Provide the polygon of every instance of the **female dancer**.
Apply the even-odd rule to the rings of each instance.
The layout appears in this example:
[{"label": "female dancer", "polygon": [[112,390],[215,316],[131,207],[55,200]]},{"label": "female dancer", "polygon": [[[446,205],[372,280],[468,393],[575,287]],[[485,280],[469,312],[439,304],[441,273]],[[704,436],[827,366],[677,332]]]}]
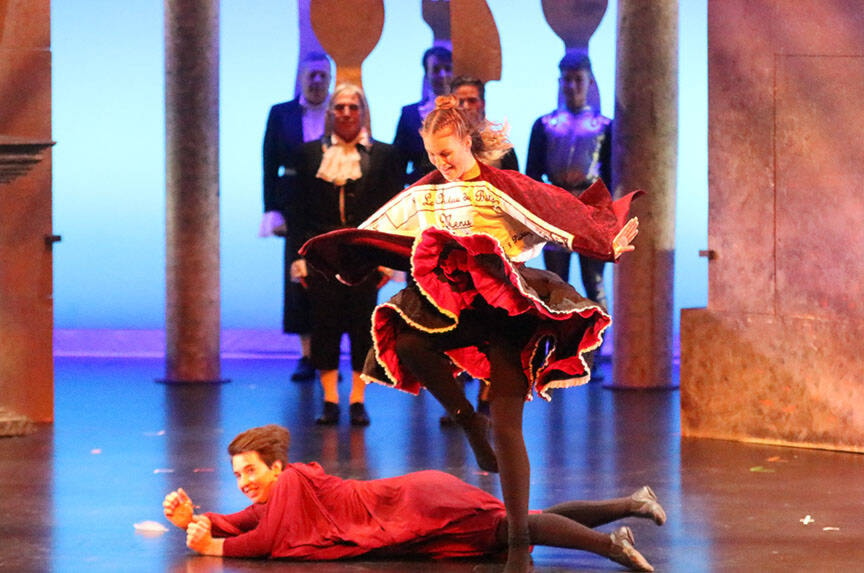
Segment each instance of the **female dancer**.
[{"label": "female dancer", "polygon": [[[550,389],[586,383],[591,373],[582,354],[598,347],[611,320],[603,308],[582,296],[552,273],[524,266],[549,241],[600,260],[612,261],[634,248],[630,243],[639,231],[636,218],[625,221],[633,193],[615,202],[600,181],[577,198],[563,190],[512,171],[499,170],[482,163],[511,148],[503,131],[485,120],[478,124],[456,106],[455,97],[442,95],[420,129],[426,150],[436,170],[401,192],[355,230],[337,231],[312,240],[300,251],[312,266],[353,283],[381,264],[410,270],[415,280],[373,313],[374,360],[366,360],[365,377],[416,394],[424,385],[464,429],[481,468],[499,472],[508,519],[508,544],[511,549],[530,544],[528,513],[530,468],[522,431],[523,404],[536,392],[548,400]],[[491,384],[490,407],[495,450],[487,442],[488,419],[474,411],[453,375],[463,370]]]}]

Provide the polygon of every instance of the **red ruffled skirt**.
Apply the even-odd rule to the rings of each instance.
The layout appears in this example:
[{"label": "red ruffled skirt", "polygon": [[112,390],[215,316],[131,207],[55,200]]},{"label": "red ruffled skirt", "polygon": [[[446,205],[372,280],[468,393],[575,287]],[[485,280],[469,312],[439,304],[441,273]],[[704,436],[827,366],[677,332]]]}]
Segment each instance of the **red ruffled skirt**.
[{"label": "red ruffled skirt", "polygon": [[[521,349],[522,367],[529,381],[529,389],[526,399],[532,399],[535,392],[548,401],[550,389],[585,384],[590,378],[590,369],[582,355],[601,346],[603,333],[612,321],[606,311],[596,303],[587,299],[553,273],[510,262],[495,239],[485,234],[457,235],[435,228],[426,229],[415,241],[411,255],[412,276],[417,284],[401,291],[387,302],[378,306],[373,315],[374,361],[371,354],[364,372],[365,378],[414,394],[420,393],[421,381],[399,363],[395,349],[396,336],[405,328],[413,328],[433,335],[457,328],[462,311],[477,307],[478,296],[486,306],[506,311],[507,316],[521,319],[512,321],[513,329],[524,329],[528,323],[532,331],[519,333],[520,338],[528,341]],[[454,363],[454,373],[465,370],[476,379],[489,379],[490,363],[477,345],[446,352]]]}]

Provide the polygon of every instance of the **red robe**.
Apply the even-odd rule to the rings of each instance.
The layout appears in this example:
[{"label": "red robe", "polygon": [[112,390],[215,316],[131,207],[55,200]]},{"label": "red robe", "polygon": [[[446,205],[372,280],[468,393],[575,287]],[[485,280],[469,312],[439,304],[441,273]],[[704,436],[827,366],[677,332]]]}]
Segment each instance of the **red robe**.
[{"label": "red robe", "polygon": [[[549,241],[596,259],[614,261],[612,242],[625,223],[631,200],[641,192],[632,193],[614,202],[601,180],[577,197],[562,189],[536,181],[516,172],[496,169],[480,163],[480,176],[468,182],[446,182],[437,170],[401,192],[355,230],[337,231],[317,237],[304,245],[300,252],[314,268],[353,283],[379,265],[411,270],[417,286],[407,288],[377,308],[373,316],[374,362],[363,371],[367,378],[416,394],[423,384],[397,359],[394,342],[401,329],[409,327],[433,334],[456,328],[461,310],[471,307],[479,296],[490,306],[503,309],[511,316],[526,315],[537,320],[521,354],[523,368],[530,385],[526,399],[531,399],[535,390],[548,401],[550,388],[573,386],[590,380],[590,370],[582,355],[598,347],[611,320],[606,310],[583,296],[552,273],[523,265]],[[466,370],[477,379],[489,379],[489,362],[477,346],[448,351],[455,371]]]},{"label": "red robe", "polygon": [[381,557],[404,556],[437,558],[477,556],[495,553],[503,549],[496,543],[496,530],[506,516],[503,503],[495,497],[444,472],[429,470],[392,478],[364,481],[343,479],[326,474],[318,463],[298,464],[287,465],[273,486],[267,503],[252,505],[240,512],[228,515],[206,513],[212,523],[213,537],[225,537],[223,549],[225,556],[287,558],[298,560],[333,560],[364,555]]}]

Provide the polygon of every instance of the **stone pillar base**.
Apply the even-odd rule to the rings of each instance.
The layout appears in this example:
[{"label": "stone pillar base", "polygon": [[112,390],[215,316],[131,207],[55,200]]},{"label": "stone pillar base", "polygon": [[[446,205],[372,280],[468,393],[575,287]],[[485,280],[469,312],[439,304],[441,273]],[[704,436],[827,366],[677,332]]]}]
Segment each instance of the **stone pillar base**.
[{"label": "stone pillar base", "polygon": [[0,406],[0,437],[5,437],[22,436],[30,434],[36,431],[37,427],[35,423],[27,417],[13,412]]},{"label": "stone pillar base", "polygon": [[864,321],[832,321],[802,316],[796,317],[714,311],[706,309],[684,309],[681,321],[681,423],[683,436],[715,438],[858,452],[864,452],[864,364],[860,356]]},{"label": "stone pillar base", "polygon": [[202,379],[198,380],[178,379],[160,378],[155,381],[160,384],[171,385],[182,385],[217,384],[215,385],[229,383],[231,379]]}]

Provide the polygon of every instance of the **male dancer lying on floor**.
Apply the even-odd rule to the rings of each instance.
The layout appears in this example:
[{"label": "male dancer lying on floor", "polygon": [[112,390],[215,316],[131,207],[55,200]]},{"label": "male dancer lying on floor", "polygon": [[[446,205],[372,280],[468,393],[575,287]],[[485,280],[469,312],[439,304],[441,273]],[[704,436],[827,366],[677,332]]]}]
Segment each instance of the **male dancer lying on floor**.
[{"label": "male dancer lying on floor", "polygon": [[[228,447],[238,487],[254,504],[235,514],[225,515],[210,513],[195,515],[193,502],[182,488],[167,494],[163,502],[164,516],[175,525],[187,531],[186,545],[198,553],[218,556],[288,558],[298,560],[330,560],[362,556],[366,558],[403,557],[453,558],[490,555],[505,551],[508,537],[506,515],[503,503],[495,497],[444,472],[428,470],[391,478],[365,481],[343,479],[326,474],[317,463],[288,463],[289,430],[275,424],[251,429],[239,434]],[[529,515],[530,543],[578,549],[596,553],[636,571],[654,571],[645,558],[635,549],[631,529],[622,526],[609,535],[590,529],[625,517],[649,518],[661,526],[667,517],[652,490],[646,486],[627,497],[592,502],[572,500]]]}]

